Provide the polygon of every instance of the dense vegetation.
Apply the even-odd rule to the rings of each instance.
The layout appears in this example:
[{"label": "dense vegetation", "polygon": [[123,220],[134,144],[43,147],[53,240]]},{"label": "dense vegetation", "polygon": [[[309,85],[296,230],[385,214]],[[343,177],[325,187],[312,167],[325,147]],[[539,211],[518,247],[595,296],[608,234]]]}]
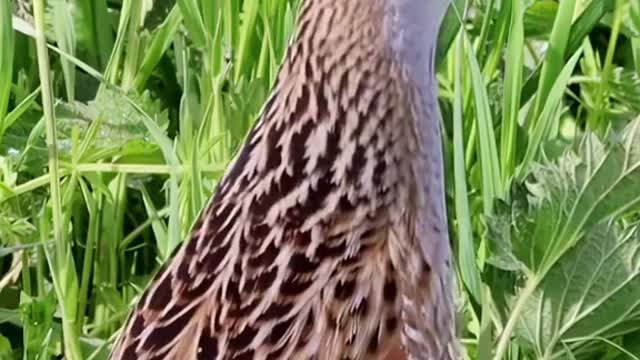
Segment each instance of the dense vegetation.
[{"label": "dense vegetation", "polygon": [[[47,0],[22,1],[0,0],[0,358],[50,359],[64,352],[66,359],[103,359],[115,333],[150,276],[185,237],[264,102],[293,28],[298,0]],[[640,359],[640,98],[640,0],[456,0],[442,28],[439,51],[439,75],[447,167],[447,195],[460,290],[461,335],[468,359]]]}]

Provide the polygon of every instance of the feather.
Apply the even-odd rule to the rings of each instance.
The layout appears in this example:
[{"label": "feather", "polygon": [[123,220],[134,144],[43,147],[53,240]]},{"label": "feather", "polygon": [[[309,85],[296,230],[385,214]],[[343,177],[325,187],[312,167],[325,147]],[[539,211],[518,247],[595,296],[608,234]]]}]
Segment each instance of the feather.
[{"label": "feather", "polygon": [[[424,259],[415,226],[424,198],[416,170],[423,161],[415,128],[413,86],[386,44],[383,27],[386,9],[383,0],[308,0],[302,4],[296,33],[269,98],[246,141],[187,240],[151,282],[127,320],[111,354],[111,359],[230,359],[382,359],[401,338],[410,356],[414,338],[421,342],[422,359],[442,351],[451,340],[446,320],[431,319],[439,311],[449,315],[448,284],[441,281],[450,274],[431,271]],[[429,336],[411,337],[413,327]],[[420,323],[423,319],[433,320],[434,324]]]}]

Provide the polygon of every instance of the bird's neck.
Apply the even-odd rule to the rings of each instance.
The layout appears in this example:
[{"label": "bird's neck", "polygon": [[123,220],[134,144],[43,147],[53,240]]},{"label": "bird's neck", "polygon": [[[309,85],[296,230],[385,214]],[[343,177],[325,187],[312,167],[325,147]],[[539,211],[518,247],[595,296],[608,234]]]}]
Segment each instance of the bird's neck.
[{"label": "bird's neck", "polygon": [[444,199],[444,184],[442,144],[440,125],[441,116],[438,103],[437,84],[435,68],[435,57],[439,27],[448,7],[449,0],[387,0],[385,27],[387,42],[396,61],[403,69],[404,76],[412,89],[411,93],[414,118],[420,151],[420,160],[413,163],[416,180],[422,189],[416,231],[432,241],[429,247],[423,247],[424,256],[435,266],[445,266],[445,262],[449,257],[446,209]]},{"label": "bird's neck", "polygon": [[387,0],[386,5],[385,33],[388,44],[394,55],[405,69],[409,78],[423,91],[428,89],[432,91],[435,81],[435,56],[438,37],[438,31],[449,4],[449,0]]}]

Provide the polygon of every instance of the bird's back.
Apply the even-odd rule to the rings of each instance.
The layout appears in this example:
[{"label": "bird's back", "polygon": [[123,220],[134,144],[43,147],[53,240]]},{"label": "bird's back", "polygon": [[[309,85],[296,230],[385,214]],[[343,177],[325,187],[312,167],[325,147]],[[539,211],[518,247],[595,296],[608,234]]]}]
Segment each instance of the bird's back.
[{"label": "bird's back", "polygon": [[384,0],[308,0],[302,4],[296,35],[288,51],[271,96],[239,155],[230,167],[186,243],[155,277],[128,320],[110,358],[116,359],[381,359],[398,336],[404,320],[400,293],[410,291],[407,284],[429,276],[429,265],[423,263],[412,226],[419,201],[414,162],[419,161],[418,136],[412,122],[411,85],[403,79],[402,70],[384,43]]}]

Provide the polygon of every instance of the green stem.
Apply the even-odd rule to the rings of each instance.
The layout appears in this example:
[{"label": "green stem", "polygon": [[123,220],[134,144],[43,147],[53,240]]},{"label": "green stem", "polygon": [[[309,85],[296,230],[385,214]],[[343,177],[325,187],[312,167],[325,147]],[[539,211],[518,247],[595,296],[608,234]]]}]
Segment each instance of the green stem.
[{"label": "green stem", "polygon": [[[101,218],[99,211],[101,207],[102,194],[98,193],[94,196],[97,198],[92,201],[87,201],[89,216],[89,222],[82,269],[82,274],[79,293],[78,316],[78,327],[81,331],[83,325],[88,299],[89,289],[92,273],[92,268],[94,264],[94,259],[95,245],[100,234]],[[85,192],[86,196],[91,196],[88,192],[83,189],[83,192]]]},{"label": "green stem", "polygon": [[601,115],[608,99],[607,91],[609,78],[613,65],[613,59],[617,46],[617,42],[620,32],[626,8],[623,4],[624,0],[617,0],[616,8],[613,19],[613,23],[611,29],[611,33],[604,64],[601,75],[600,82],[597,90],[595,110],[591,112],[588,122],[589,126],[592,130],[602,130],[600,122]]},{"label": "green stem", "polygon": [[[175,167],[168,165],[142,164],[124,164],[102,163],[78,163],[80,164],[70,165],[68,170],[63,167],[58,169],[58,177],[60,178],[68,175],[73,172],[78,174],[93,173],[117,173],[140,174],[149,174],[166,175],[175,172],[180,175],[191,170],[188,166]],[[12,189],[12,193],[3,195],[5,196],[0,198],[0,204],[11,198],[27,193],[50,183],[52,174],[48,173],[16,186]],[[224,165],[204,165],[200,167],[200,173],[207,176],[214,175],[220,175],[225,169]]]},{"label": "green stem", "polygon": [[506,324],[502,332],[498,342],[493,360],[499,360],[503,358],[507,349],[513,332],[526,303],[535,290],[539,282],[538,277],[533,275],[527,280],[526,286],[523,288],[518,297],[514,307]]},{"label": "green stem", "polygon": [[[50,185],[53,227],[53,234],[55,245],[55,263],[63,263],[69,259],[67,255],[67,245],[64,240],[62,209],[56,135],[53,99],[49,74],[50,67],[46,39],[44,33],[45,24],[44,15],[44,0],[34,0],[33,7],[35,22],[35,33],[39,74],[41,85],[41,92],[46,130],[46,138],[49,157],[48,162],[50,174]],[[65,357],[71,360],[82,359],[78,334],[74,315],[67,312],[68,308],[65,302],[69,300],[66,298],[68,279],[76,274],[52,274],[54,284],[61,309]],[[65,270],[74,269],[74,266],[66,266]],[[55,265],[50,262],[50,268],[55,269]]]}]

